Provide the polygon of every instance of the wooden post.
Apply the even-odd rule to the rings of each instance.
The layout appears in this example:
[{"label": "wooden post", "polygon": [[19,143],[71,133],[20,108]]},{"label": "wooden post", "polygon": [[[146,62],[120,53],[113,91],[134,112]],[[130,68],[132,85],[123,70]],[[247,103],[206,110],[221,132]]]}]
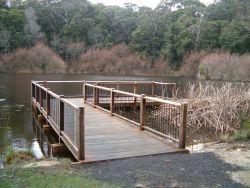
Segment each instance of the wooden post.
[{"label": "wooden post", "polygon": [[86,81],[84,81],[84,85],[83,90],[84,90],[83,92],[84,100],[84,104],[87,100],[87,88]]},{"label": "wooden post", "polygon": [[141,95],[140,106],[140,130],[144,130],[143,126],[144,127],[145,126],[146,112],[146,99],[144,97],[147,95],[143,94]]},{"label": "wooden post", "polygon": [[49,87],[46,92],[46,109],[47,117],[50,116],[50,98],[51,98],[49,94],[48,95]]},{"label": "wooden post", "polygon": [[164,85],[167,86],[165,84],[161,83],[162,88],[161,86],[162,90],[162,98],[164,98],[164,88],[165,90]]},{"label": "wooden post", "polygon": [[97,95],[96,91],[96,87],[94,85],[93,87],[93,102],[94,108],[96,108],[97,100],[96,102],[97,96],[95,95]]},{"label": "wooden post", "polygon": [[47,88],[47,82],[48,81],[44,80],[44,87]]},{"label": "wooden post", "polygon": [[110,102],[110,110],[111,116],[113,116],[114,110],[114,91],[113,93],[114,88],[111,88],[111,93],[110,97],[111,95]]},{"label": "wooden post", "polygon": [[37,88],[36,84],[34,84],[35,90],[35,100],[37,103]]},{"label": "wooden post", "polygon": [[[136,81],[134,84],[134,94],[136,94],[138,90],[138,85]],[[134,97],[134,108],[136,108],[137,97]]]},{"label": "wooden post", "polygon": [[[98,88],[94,88],[96,89],[96,105],[99,105],[99,89]],[[96,85],[97,86],[100,84],[97,82]]]},{"label": "wooden post", "polygon": [[61,98],[65,97],[64,96],[60,96],[59,100],[59,124],[60,134],[61,136],[61,131],[64,131],[64,104],[60,99]]},{"label": "wooden post", "polygon": [[176,99],[177,98],[176,85],[177,84],[173,84],[172,89],[172,98]]},{"label": "wooden post", "polygon": [[180,120],[179,135],[179,148],[185,149],[186,134],[186,130],[187,116],[187,103],[183,103],[182,105],[181,103],[180,110]]},{"label": "wooden post", "polygon": [[154,97],[155,93],[155,82],[153,80],[152,85],[152,97]]},{"label": "wooden post", "polygon": [[40,94],[40,99],[39,104],[40,102],[40,107],[43,107],[43,91],[39,86]]},{"label": "wooden post", "polygon": [[34,90],[33,79],[31,82],[31,99],[32,99],[34,95],[35,97],[34,93]]},{"label": "wooden post", "polygon": [[84,127],[84,109],[83,107],[79,107],[79,123],[78,130],[76,129],[78,136],[78,160],[84,160],[85,158],[85,138],[84,134],[85,136],[84,130],[85,132]]},{"label": "wooden post", "polygon": [[82,94],[84,101],[85,99],[85,80],[83,80],[82,83]]},{"label": "wooden post", "polygon": [[134,82],[134,94],[136,94],[138,89],[138,87],[137,82]]}]

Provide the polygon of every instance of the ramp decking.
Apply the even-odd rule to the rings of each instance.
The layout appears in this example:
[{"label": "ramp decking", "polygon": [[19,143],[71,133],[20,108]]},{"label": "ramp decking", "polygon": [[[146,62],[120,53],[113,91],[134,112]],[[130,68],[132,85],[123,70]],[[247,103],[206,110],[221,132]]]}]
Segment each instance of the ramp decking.
[{"label": "ramp decking", "polygon": [[102,111],[87,104],[84,104],[82,98],[67,98],[70,102],[76,105],[76,106],[83,105],[85,110],[84,114],[85,118],[85,162],[90,162],[108,160],[116,159],[121,158],[141,156],[159,154],[165,153],[182,152],[186,152],[186,150],[177,148],[175,145],[166,139],[161,138],[149,132],[145,131],[141,131],[135,126],[127,122],[109,114]]}]

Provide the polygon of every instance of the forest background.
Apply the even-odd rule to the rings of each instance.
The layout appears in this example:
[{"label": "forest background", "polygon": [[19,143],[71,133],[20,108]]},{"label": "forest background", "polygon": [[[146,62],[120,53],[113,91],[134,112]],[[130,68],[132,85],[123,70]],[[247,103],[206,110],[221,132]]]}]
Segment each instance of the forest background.
[{"label": "forest background", "polygon": [[207,6],[198,0],[164,0],[154,9],[147,7],[140,7],[134,4],[126,3],[124,7],[114,6],[106,6],[102,4],[93,4],[86,0],[0,0],[0,72],[7,73],[88,73],[119,74],[148,75],[180,76],[195,77],[206,79],[233,80],[250,80],[250,0],[218,0]]}]

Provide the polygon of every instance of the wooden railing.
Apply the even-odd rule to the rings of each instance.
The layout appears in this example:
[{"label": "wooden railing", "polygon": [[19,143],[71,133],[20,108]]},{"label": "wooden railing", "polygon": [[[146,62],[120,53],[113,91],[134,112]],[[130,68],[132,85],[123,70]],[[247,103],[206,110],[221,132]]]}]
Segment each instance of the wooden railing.
[{"label": "wooden railing", "polygon": [[44,87],[45,86],[44,82],[36,82],[32,81],[32,102],[37,106],[44,117],[46,117],[46,120],[52,127],[58,135],[61,140],[65,143],[77,160],[84,160],[85,156],[84,147],[84,110],[83,106],[77,106],[73,104],[69,101],[62,95],[58,95],[53,92],[48,88]]},{"label": "wooden railing", "polygon": [[[108,88],[107,85],[101,86],[100,82],[92,83],[92,84],[85,82],[84,87],[84,101],[89,104],[96,108],[99,108],[109,113],[136,125],[140,127],[141,130],[147,130],[156,134],[160,136],[165,137],[169,139],[179,143],[179,148],[185,148],[186,129],[187,109],[187,103],[182,103],[176,102],[155,97],[148,96],[144,94],[138,95],[140,94],[118,90],[114,88]],[[170,92],[174,93],[173,98],[174,100],[176,92],[173,90]],[[134,84],[138,87],[138,83]]]},{"label": "wooden railing", "polygon": [[[84,137],[82,142],[80,142],[78,137],[78,130],[83,130],[80,134],[84,134],[83,122],[79,124],[79,114],[83,114],[83,108],[79,107],[75,108],[73,104],[71,104],[67,101],[67,97],[83,97],[85,102],[96,108],[99,108],[110,114],[118,117],[136,125],[142,130],[147,130],[162,137],[164,137],[178,143],[180,148],[185,148],[185,147],[187,112],[187,104],[185,103],[173,102],[176,98],[176,85],[173,83],[149,82],[116,81],[72,81],[73,86],[70,86],[71,81],[41,81],[39,82],[32,82],[32,96],[41,107],[45,114],[48,112],[51,123],[60,134],[64,136],[63,138],[67,141],[69,146],[74,146],[71,150],[78,156],[77,148],[84,150]],[[66,128],[67,124],[73,124],[75,135],[69,135]],[[74,120],[67,119],[67,114],[74,113],[74,117],[78,118]],[[62,96],[58,95],[51,91],[59,92]],[[62,115],[61,111],[65,111],[64,112],[62,121]],[[70,87],[62,86],[65,84]],[[51,87],[49,89],[45,87]]]},{"label": "wooden railing", "polygon": [[127,92],[137,94],[144,94],[148,96],[153,96],[168,99],[172,99],[177,97],[176,90],[176,84],[174,83],[167,83],[151,81],[103,81],[93,81],[87,83],[98,86],[101,86]]}]

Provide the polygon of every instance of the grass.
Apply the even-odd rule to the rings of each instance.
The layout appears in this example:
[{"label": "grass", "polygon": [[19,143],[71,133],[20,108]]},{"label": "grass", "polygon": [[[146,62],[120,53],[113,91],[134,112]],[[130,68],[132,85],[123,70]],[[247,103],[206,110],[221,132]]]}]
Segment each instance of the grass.
[{"label": "grass", "polygon": [[[28,162],[21,161],[23,162],[14,163],[7,165],[5,169],[0,169],[0,188],[7,188],[11,187],[16,188],[22,187],[37,188],[49,187],[58,188],[89,188],[114,188],[119,186],[113,185],[91,179],[88,175],[83,172],[81,172],[72,167],[69,160],[62,160],[56,161],[60,163],[49,166],[40,167],[33,165],[27,166],[27,164],[35,163],[38,164],[44,162],[44,161],[37,162],[33,159]],[[53,160],[44,160],[47,162],[56,162]]]},{"label": "grass", "polygon": [[5,152],[6,162],[8,164],[17,163],[25,160],[29,160],[33,158],[33,154],[30,147],[26,147],[28,148],[25,150],[18,151],[13,148],[14,147],[10,145],[10,146],[7,147]]},{"label": "grass", "polygon": [[244,118],[242,122],[242,124],[241,129],[238,130],[234,133],[232,135],[228,134],[223,134],[220,139],[222,141],[228,142],[237,141],[249,141],[250,139],[250,118]]},{"label": "grass", "polygon": [[250,140],[250,119],[248,118],[243,124],[242,128],[239,130],[233,135],[232,135],[231,139],[237,141],[243,141]]}]

